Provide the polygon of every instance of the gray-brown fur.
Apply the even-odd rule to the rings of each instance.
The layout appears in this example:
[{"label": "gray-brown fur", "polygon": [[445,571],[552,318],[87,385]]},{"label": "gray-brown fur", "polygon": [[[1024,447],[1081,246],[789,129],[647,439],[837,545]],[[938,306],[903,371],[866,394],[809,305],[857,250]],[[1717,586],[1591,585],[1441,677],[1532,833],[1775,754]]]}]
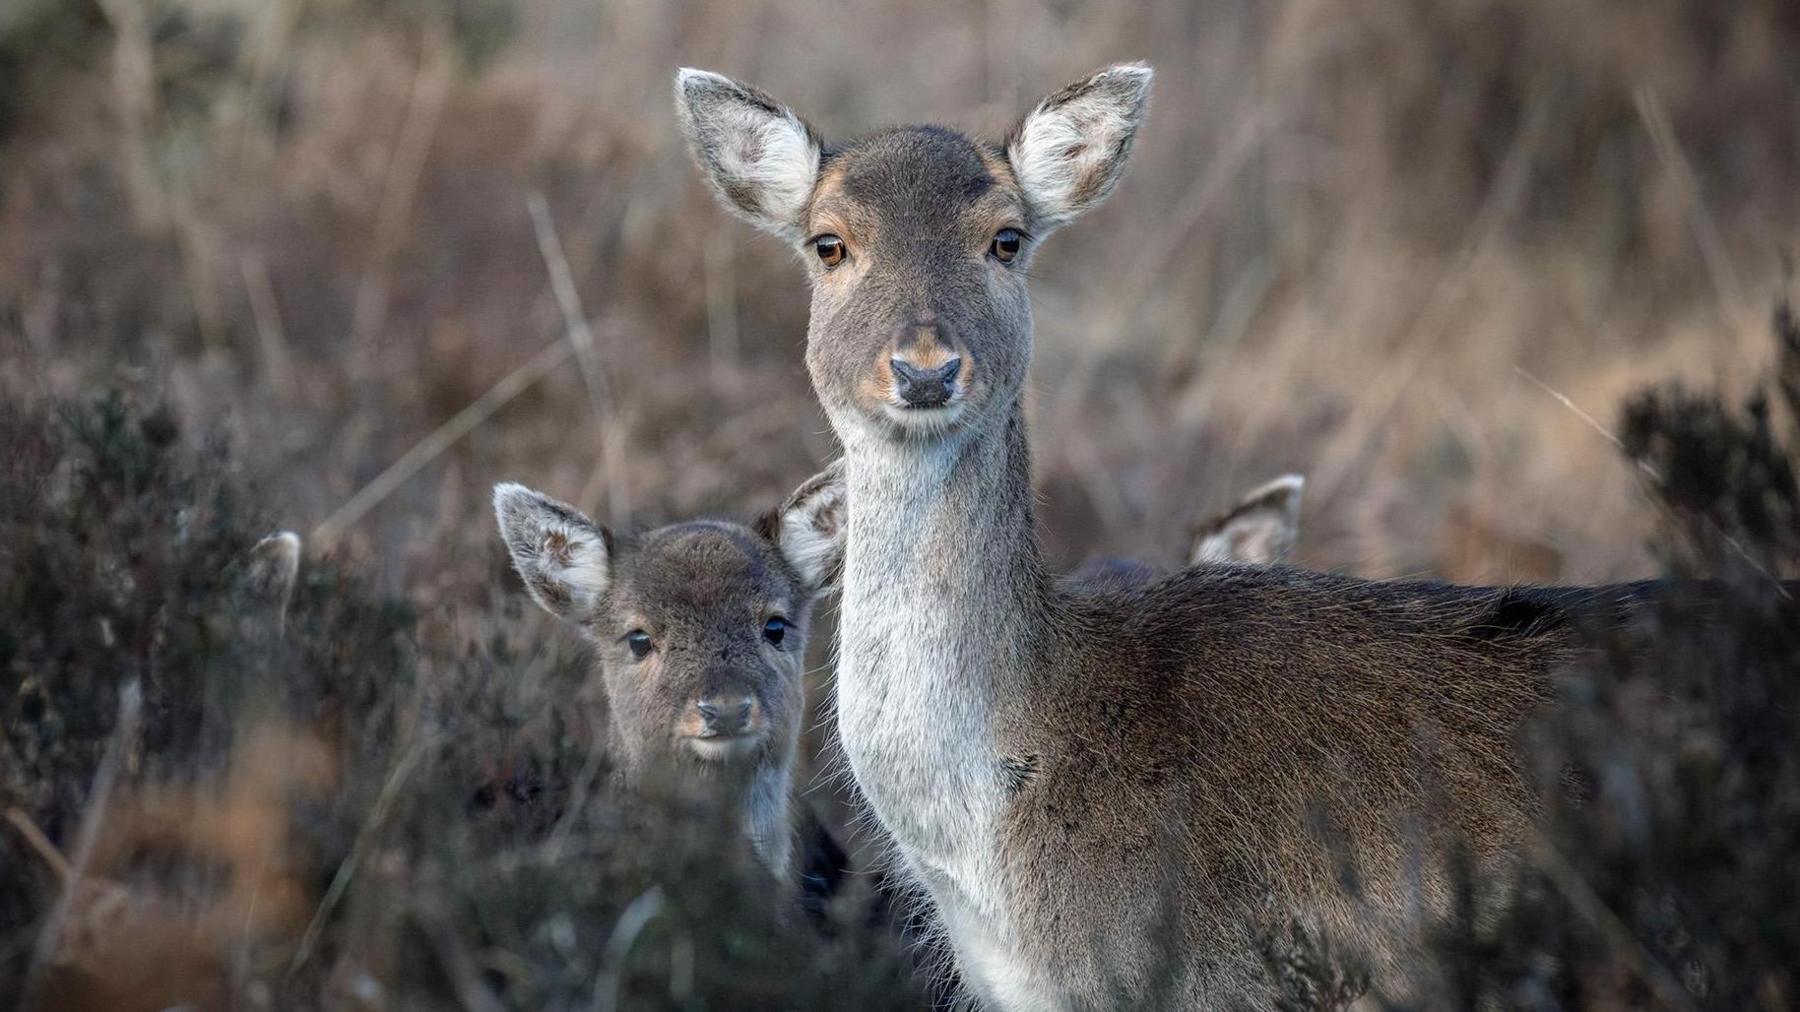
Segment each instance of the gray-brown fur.
[{"label": "gray-brown fur", "polygon": [[[975,998],[1005,1008],[1223,1007],[1269,1001],[1251,939],[1259,927],[1291,917],[1322,927],[1390,969],[1403,966],[1412,911],[1442,905],[1437,870],[1450,838],[1468,839],[1479,857],[1504,858],[1528,832],[1534,799],[1515,748],[1521,719],[1550,698],[1550,673],[1574,651],[1573,617],[1591,596],[1628,597],[1632,591],[1522,591],[1363,581],[1278,567],[1200,566],[1159,581],[1097,590],[1051,577],[1036,551],[1029,444],[1020,401],[1032,345],[1025,275],[1037,239],[1094,204],[1117,177],[1146,103],[1147,68],[1109,69],[1039,105],[1001,150],[936,127],[888,131],[834,150],[806,180],[814,192],[799,220],[760,224],[797,237],[814,285],[806,365],[843,448],[848,517],[837,689],[842,749],[860,788],[907,870],[930,895]],[[922,318],[968,363],[947,404],[920,409],[897,400],[887,365]],[[1031,235],[1010,261],[993,254],[1003,228]],[[1342,859],[1355,863],[1361,900],[1347,899],[1337,884]],[[848,254],[833,267],[811,238],[840,235]]]},{"label": "gray-brown fur", "polygon": [[[792,772],[805,711],[803,667],[811,605],[822,586],[812,558],[795,558],[778,513],[755,528],[712,520],[679,523],[632,536],[615,536],[571,507],[517,485],[500,485],[495,492],[496,518],[516,568],[533,598],[554,615],[580,628],[594,647],[598,672],[607,693],[612,729],[611,747],[621,777],[634,785],[700,783],[733,805],[756,855],[770,871],[787,881],[793,869]],[[632,634],[646,635],[649,646],[641,658],[633,648]],[[787,509],[804,508],[812,498],[797,494]],[[770,621],[785,623],[778,637],[770,631]]]}]

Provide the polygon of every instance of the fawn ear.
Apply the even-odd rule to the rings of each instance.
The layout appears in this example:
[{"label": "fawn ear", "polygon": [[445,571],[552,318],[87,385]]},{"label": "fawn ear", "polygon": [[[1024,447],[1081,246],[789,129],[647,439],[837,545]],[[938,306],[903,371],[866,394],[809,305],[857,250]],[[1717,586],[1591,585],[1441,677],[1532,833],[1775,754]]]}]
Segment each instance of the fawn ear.
[{"label": "fawn ear", "polygon": [[764,229],[795,243],[804,238],[804,213],[817,180],[821,153],[820,138],[796,114],[756,89],[711,72],[682,67],[676,78],[676,97],[682,128],[695,158],[716,194],[731,211]]},{"label": "fawn ear", "polygon": [[1101,202],[1119,179],[1147,107],[1152,69],[1140,63],[1109,67],[1044,99],[1013,131],[1006,143],[1007,157],[1036,220],[1035,227],[1045,235]]},{"label": "fawn ear", "polygon": [[842,461],[839,460],[801,485],[780,508],[765,516],[757,525],[759,531],[773,542],[790,565],[816,596],[836,589],[841,579],[844,557],[848,515]]},{"label": "fawn ear", "polygon": [[1229,510],[1199,525],[1195,532],[1189,564],[1227,562],[1266,565],[1282,562],[1297,542],[1301,501],[1304,479],[1298,475],[1286,475],[1256,489]]},{"label": "fawn ear", "polygon": [[263,538],[250,549],[247,555],[244,580],[247,591],[256,597],[275,603],[284,608],[291,594],[297,579],[301,552],[301,539],[292,531],[282,530]]},{"label": "fawn ear", "polygon": [[607,531],[570,506],[514,483],[503,483],[495,487],[493,501],[497,522],[515,568],[532,597],[547,611],[565,621],[579,623],[591,613],[611,582],[611,539]]},{"label": "fawn ear", "polygon": [[292,531],[282,530],[263,538],[247,551],[239,586],[248,606],[243,614],[259,621],[269,620],[269,626],[278,636],[284,631],[286,614],[298,576],[302,543],[300,537]]}]

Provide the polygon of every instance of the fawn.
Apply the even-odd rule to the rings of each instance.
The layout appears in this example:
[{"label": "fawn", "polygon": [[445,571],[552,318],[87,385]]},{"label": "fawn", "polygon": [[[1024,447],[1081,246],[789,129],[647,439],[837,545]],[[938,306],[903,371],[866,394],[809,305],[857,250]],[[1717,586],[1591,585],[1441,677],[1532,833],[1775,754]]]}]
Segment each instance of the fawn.
[{"label": "fawn", "polygon": [[[1288,568],[1201,565],[1157,581],[1095,588],[1049,576],[1036,545],[1030,452],[1021,399],[1033,342],[1026,269],[1044,238],[1105,198],[1120,176],[1146,109],[1152,73],[1141,64],[1107,68],[1046,98],[998,145],[940,127],[902,127],[829,146],[797,115],[755,88],[691,68],[676,75],[677,110],[695,157],[722,204],[798,250],[812,285],[806,368],[844,451],[846,522],[837,680],[838,724],[847,765],[907,871],[928,893],[972,992],[986,1004],[1019,1009],[1221,1006],[1269,1001],[1253,937],[1273,919],[1295,918],[1367,953],[1378,972],[1398,972],[1414,910],[1445,902],[1441,856],[1459,839],[1481,860],[1505,860],[1527,834],[1536,799],[1514,749],[1519,723],[1550,697],[1550,673],[1579,649],[1573,630],[1590,606],[1608,613],[1644,589],[1469,588],[1417,582],[1373,582]],[[1347,864],[1361,885],[1354,898],[1338,885]]]},{"label": "fawn", "polygon": [[533,599],[554,616],[579,628],[592,643],[608,699],[618,776],[629,784],[664,775],[705,781],[733,802],[755,858],[779,882],[791,882],[796,872],[793,771],[804,712],[803,668],[811,608],[834,574],[830,530],[841,507],[842,486],[816,478],[802,486],[788,507],[765,516],[753,527],[714,521],[681,522],[628,538],[615,536],[572,507],[517,484],[497,485],[493,498],[497,522],[515,568]]}]

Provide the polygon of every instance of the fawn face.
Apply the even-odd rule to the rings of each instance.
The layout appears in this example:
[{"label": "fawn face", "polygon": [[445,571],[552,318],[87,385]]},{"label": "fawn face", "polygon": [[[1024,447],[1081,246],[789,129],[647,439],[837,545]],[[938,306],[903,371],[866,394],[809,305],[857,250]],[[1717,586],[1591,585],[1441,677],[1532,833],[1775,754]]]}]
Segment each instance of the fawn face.
[{"label": "fawn face", "polygon": [[889,438],[930,438],[1005,417],[1023,387],[1030,356],[1032,327],[1026,275],[1038,241],[1105,197],[1117,180],[1146,107],[1150,70],[1138,65],[1105,70],[1044,100],[999,147],[939,127],[912,127],[885,131],[841,147],[827,147],[799,117],[755,89],[705,71],[681,70],[676,96],[685,132],[710,183],[727,208],[794,245],[808,268],[813,294],[806,362],[817,393],[840,433],[870,432]]},{"label": "fawn face", "polygon": [[804,712],[803,664],[811,603],[830,577],[827,556],[812,545],[835,538],[832,530],[814,534],[814,524],[836,522],[835,501],[796,500],[752,529],[738,524],[701,521],[671,525],[631,538],[616,538],[572,508],[516,484],[496,488],[495,513],[515,566],[534,599],[549,612],[580,627],[594,645],[617,733],[629,761],[697,761],[710,769],[743,771],[789,760]]}]

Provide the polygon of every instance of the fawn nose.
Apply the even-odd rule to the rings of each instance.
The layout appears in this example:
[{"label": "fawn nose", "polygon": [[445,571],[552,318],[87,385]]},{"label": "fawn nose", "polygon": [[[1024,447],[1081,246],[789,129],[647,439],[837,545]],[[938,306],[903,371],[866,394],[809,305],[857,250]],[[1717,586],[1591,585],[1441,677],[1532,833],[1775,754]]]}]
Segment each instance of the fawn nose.
[{"label": "fawn nose", "polygon": [[896,394],[908,408],[929,408],[943,406],[952,398],[955,382],[961,370],[962,359],[954,356],[936,367],[922,367],[914,365],[899,357],[890,359],[890,367],[894,376]]},{"label": "fawn nose", "polygon": [[695,705],[700,714],[705,736],[730,736],[744,733],[750,728],[754,707],[753,698],[743,695],[713,695],[698,700]]}]

